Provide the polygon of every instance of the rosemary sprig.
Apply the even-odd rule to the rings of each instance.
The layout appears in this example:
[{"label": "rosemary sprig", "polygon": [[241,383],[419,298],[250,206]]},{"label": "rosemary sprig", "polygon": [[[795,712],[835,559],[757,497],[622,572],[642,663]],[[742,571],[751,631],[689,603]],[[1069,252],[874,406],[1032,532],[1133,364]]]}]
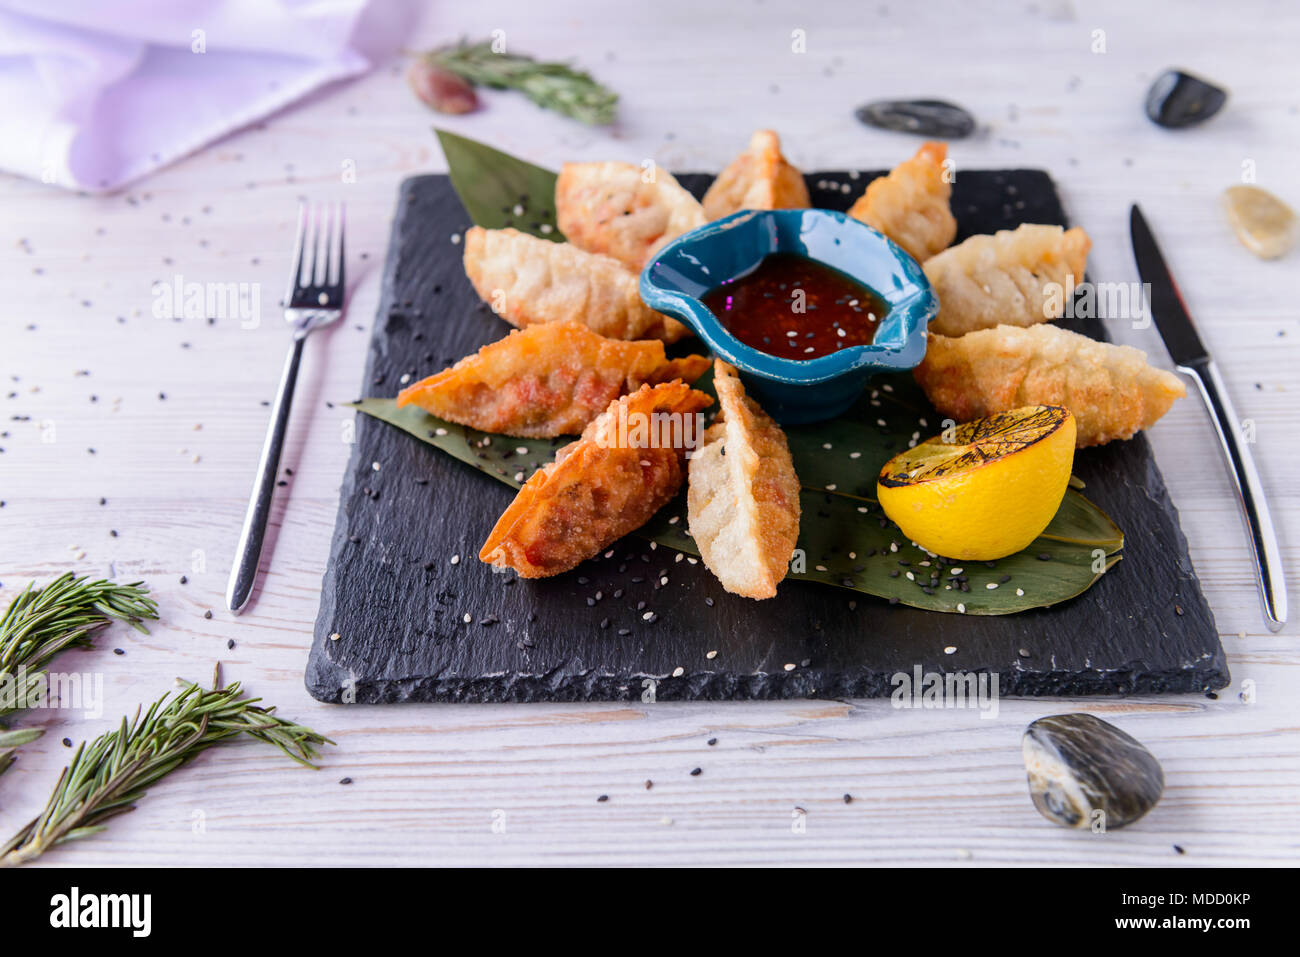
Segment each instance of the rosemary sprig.
[{"label": "rosemary sprig", "polygon": [[[125,584],[74,576],[69,571],[41,588],[31,583],[12,601],[0,622],[0,686],[12,689],[21,669],[26,669],[26,680],[31,681],[54,656],[69,647],[91,647],[93,634],[115,620],[125,621],[145,633],[142,621],[157,619],[157,607],[141,581]],[[0,733],[0,774],[13,762],[15,747],[39,737],[41,731],[33,729],[20,732]],[[18,709],[0,702],[0,729],[5,717]]]},{"label": "rosemary sprig", "polygon": [[424,56],[428,62],[454,73],[469,82],[495,89],[514,89],[520,91],[540,107],[556,111],[590,125],[607,125],[615,120],[618,95],[602,85],[588,73],[564,62],[539,61],[526,55],[494,52],[490,41],[469,44],[463,40],[458,44],[427,52]]},{"label": "rosemary sprig", "polygon": [[0,868],[28,862],[58,844],[100,833],[110,818],[131,811],[149,787],[208,748],[243,733],[275,746],[298,763],[311,767],[319,745],[333,742],[312,730],[274,715],[274,708],[256,705],[262,699],[241,697],[239,682],[222,688],[219,666],[210,691],[188,681],[174,697],[163,696],[141,717],[138,709],[133,720],[123,719],[119,729],[100,736],[88,745],[82,743],[61,775],[44,810],[0,849]]}]

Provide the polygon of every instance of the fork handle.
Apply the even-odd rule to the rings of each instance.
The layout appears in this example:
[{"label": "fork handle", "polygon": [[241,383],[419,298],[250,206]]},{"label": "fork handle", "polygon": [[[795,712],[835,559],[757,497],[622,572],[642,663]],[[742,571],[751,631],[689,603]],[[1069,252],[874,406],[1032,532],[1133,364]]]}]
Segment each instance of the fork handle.
[{"label": "fork handle", "polygon": [[228,584],[227,603],[231,612],[238,614],[248,602],[255,585],[285,437],[305,338],[295,335],[284,366],[267,433],[262,450],[257,473],[237,548],[237,558]]}]

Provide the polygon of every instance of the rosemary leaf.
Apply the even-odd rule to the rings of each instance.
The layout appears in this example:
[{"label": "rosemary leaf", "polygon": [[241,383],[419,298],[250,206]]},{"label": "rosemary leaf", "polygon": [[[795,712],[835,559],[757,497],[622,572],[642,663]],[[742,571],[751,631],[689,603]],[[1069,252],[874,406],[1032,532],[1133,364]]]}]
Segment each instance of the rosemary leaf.
[{"label": "rosemary leaf", "polygon": [[[124,621],[145,633],[142,621],[157,619],[157,608],[141,582],[125,584],[74,576],[69,571],[40,588],[31,582],[11,603],[0,621],[0,689],[13,694],[21,681],[39,680],[40,671],[54,656],[70,647],[91,647],[93,634],[115,620]],[[16,746],[34,739],[42,733],[34,730],[0,735],[0,774],[12,763]],[[0,698],[0,723],[18,708]]]},{"label": "rosemary leaf", "polygon": [[615,120],[618,95],[602,85],[589,74],[566,63],[539,61],[526,55],[494,52],[490,40],[472,44],[463,42],[424,54],[427,61],[454,73],[471,83],[495,89],[513,89],[521,92],[540,107],[553,110],[590,125],[607,125]]},{"label": "rosemary leaf", "polygon": [[118,729],[79,746],[68,766],[64,769],[45,808],[0,849],[0,868],[29,862],[56,845],[99,833],[110,818],[133,810],[148,788],[210,747],[244,733],[274,746],[299,763],[311,768],[318,746],[333,742],[306,727],[276,716],[272,707],[258,706],[259,698],[243,698],[238,682],[222,687],[219,667],[211,691],[189,682],[174,696],[165,695],[129,721],[124,717]]}]

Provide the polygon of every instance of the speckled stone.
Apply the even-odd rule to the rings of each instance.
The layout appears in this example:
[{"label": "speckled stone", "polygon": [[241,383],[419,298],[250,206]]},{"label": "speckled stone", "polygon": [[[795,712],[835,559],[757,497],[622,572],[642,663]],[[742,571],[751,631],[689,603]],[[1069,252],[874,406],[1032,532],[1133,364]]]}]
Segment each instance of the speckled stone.
[{"label": "speckled stone", "polygon": [[856,117],[864,124],[883,129],[945,139],[960,139],[968,136],[975,130],[975,119],[970,113],[960,106],[941,100],[882,100],[868,103],[855,110]]},{"label": "speckled stone", "polygon": [[1064,827],[1099,830],[1119,829],[1137,821],[1155,806],[1163,792],[1164,776],[1159,762],[1139,741],[1118,728],[1090,714],[1078,713],[1043,717],[1030,724],[1023,735],[1022,746],[1031,797],[1038,811],[1049,820]]}]

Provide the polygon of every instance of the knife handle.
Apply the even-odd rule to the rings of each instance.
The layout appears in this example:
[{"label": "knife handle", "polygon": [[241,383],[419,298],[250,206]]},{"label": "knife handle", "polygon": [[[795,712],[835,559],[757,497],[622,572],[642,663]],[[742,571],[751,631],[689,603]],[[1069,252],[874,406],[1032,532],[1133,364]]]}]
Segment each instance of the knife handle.
[{"label": "knife handle", "polygon": [[1270,631],[1278,631],[1288,618],[1287,592],[1280,550],[1259,475],[1248,447],[1241,434],[1241,425],[1215,363],[1209,360],[1186,366],[1178,366],[1178,370],[1194,378],[1211,415],[1230,473],[1241,510],[1247,525],[1259,582],[1265,619]]}]

